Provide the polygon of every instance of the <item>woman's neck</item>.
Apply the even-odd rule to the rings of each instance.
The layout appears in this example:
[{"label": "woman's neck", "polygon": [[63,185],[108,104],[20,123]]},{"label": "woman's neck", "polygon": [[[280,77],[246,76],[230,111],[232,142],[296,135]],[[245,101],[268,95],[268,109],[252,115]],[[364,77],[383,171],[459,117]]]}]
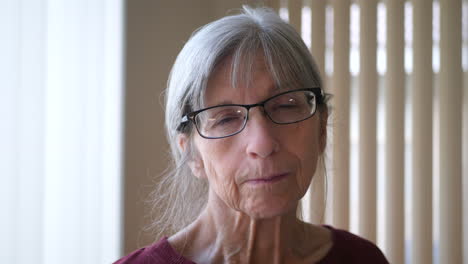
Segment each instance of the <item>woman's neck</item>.
[{"label": "woman's neck", "polygon": [[300,221],[296,219],[294,212],[266,219],[255,219],[241,212],[230,212],[227,214],[220,214],[208,207],[204,214],[200,219],[200,223],[202,223],[203,233],[209,234],[210,240],[217,242],[213,245],[216,250],[216,255],[222,255],[225,262],[236,259],[243,263],[281,263],[281,259],[286,255],[291,254],[290,249],[296,242],[293,238],[298,238],[301,233],[300,230],[303,226]]},{"label": "woman's neck", "polygon": [[323,246],[325,241],[331,242],[327,232],[321,227],[314,227],[297,219],[295,209],[282,215],[263,219],[255,219],[244,213],[228,208],[223,202],[210,200],[206,208],[196,221],[174,236],[169,240],[180,253],[198,263],[287,263],[299,263],[305,259],[310,260],[310,254]]}]

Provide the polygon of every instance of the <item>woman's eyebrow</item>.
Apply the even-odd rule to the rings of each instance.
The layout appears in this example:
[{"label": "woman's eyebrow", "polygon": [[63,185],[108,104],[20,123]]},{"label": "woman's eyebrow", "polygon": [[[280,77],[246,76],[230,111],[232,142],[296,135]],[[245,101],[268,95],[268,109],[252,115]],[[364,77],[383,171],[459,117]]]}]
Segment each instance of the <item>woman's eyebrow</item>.
[{"label": "woman's eyebrow", "polygon": [[[265,99],[264,100],[272,97],[280,93],[291,89],[291,87],[289,86],[284,86],[287,88],[281,88],[277,86],[273,86],[275,87],[270,88],[266,95]],[[228,99],[225,99],[223,100],[212,105],[212,106],[216,106],[234,104],[238,104],[240,103],[235,103],[232,101]]]},{"label": "woman's eyebrow", "polygon": [[226,105],[230,104],[234,104],[232,101],[228,100],[222,100],[221,102],[217,102],[217,103],[213,105],[215,106]]}]

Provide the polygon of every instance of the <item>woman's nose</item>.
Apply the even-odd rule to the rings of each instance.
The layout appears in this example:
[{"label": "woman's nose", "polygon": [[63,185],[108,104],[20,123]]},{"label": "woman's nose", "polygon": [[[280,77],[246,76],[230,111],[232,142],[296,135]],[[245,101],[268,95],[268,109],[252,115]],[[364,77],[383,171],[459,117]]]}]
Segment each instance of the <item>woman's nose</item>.
[{"label": "woman's nose", "polygon": [[248,155],[254,158],[265,158],[271,155],[279,150],[279,143],[274,133],[273,126],[276,126],[268,117],[261,108],[258,108],[253,111],[251,110],[247,124],[244,132],[242,135],[247,143],[246,151]]}]

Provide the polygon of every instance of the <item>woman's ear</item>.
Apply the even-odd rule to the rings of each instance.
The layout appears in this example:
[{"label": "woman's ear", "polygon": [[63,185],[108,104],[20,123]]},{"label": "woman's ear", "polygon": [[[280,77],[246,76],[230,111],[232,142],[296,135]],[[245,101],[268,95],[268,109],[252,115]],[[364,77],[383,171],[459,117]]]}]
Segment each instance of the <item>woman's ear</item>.
[{"label": "woman's ear", "polygon": [[[188,162],[187,163],[191,170],[193,175],[199,179],[206,178],[206,176],[202,159],[200,158],[199,154],[194,154],[196,151],[193,149],[189,150],[189,143],[190,145],[189,137],[185,134],[179,134],[177,139],[179,148],[182,152],[191,151],[190,157]],[[191,146],[192,148],[195,146]]]},{"label": "woman's ear", "polygon": [[204,167],[202,160],[198,157],[196,157],[188,162],[188,164],[194,176],[200,179],[202,179],[206,178],[206,175]]},{"label": "woman's ear", "polygon": [[326,146],[327,134],[327,127],[328,115],[328,111],[327,107],[323,107],[325,108],[321,111],[320,112],[320,119],[319,117],[320,123],[320,130],[319,141],[319,145],[320,149],[319,150],[322,155],[325,150]]},{"label": "woman's ear", "polygon": [[183,152],[187,151],[187,145],[189,141],[189,139],[187,135],[182,133],[179,133],[177,136],[177,143],[180,151]]}]

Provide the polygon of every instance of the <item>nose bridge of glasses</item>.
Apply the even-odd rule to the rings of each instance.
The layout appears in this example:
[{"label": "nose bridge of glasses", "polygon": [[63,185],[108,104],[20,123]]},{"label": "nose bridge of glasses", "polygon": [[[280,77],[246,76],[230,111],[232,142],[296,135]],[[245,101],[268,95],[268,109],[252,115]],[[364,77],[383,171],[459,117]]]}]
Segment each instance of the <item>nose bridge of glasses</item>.
[{"label": "nose bridge of glasses", "polygon": [[250,113],[252,108],[258,108],[260,113],[264,116],[266,116],[268,115],[265,108],[265,102],[262,102],[260,103],[243,106],[247,109],[247,119],[249,119],[251,114]]}]

